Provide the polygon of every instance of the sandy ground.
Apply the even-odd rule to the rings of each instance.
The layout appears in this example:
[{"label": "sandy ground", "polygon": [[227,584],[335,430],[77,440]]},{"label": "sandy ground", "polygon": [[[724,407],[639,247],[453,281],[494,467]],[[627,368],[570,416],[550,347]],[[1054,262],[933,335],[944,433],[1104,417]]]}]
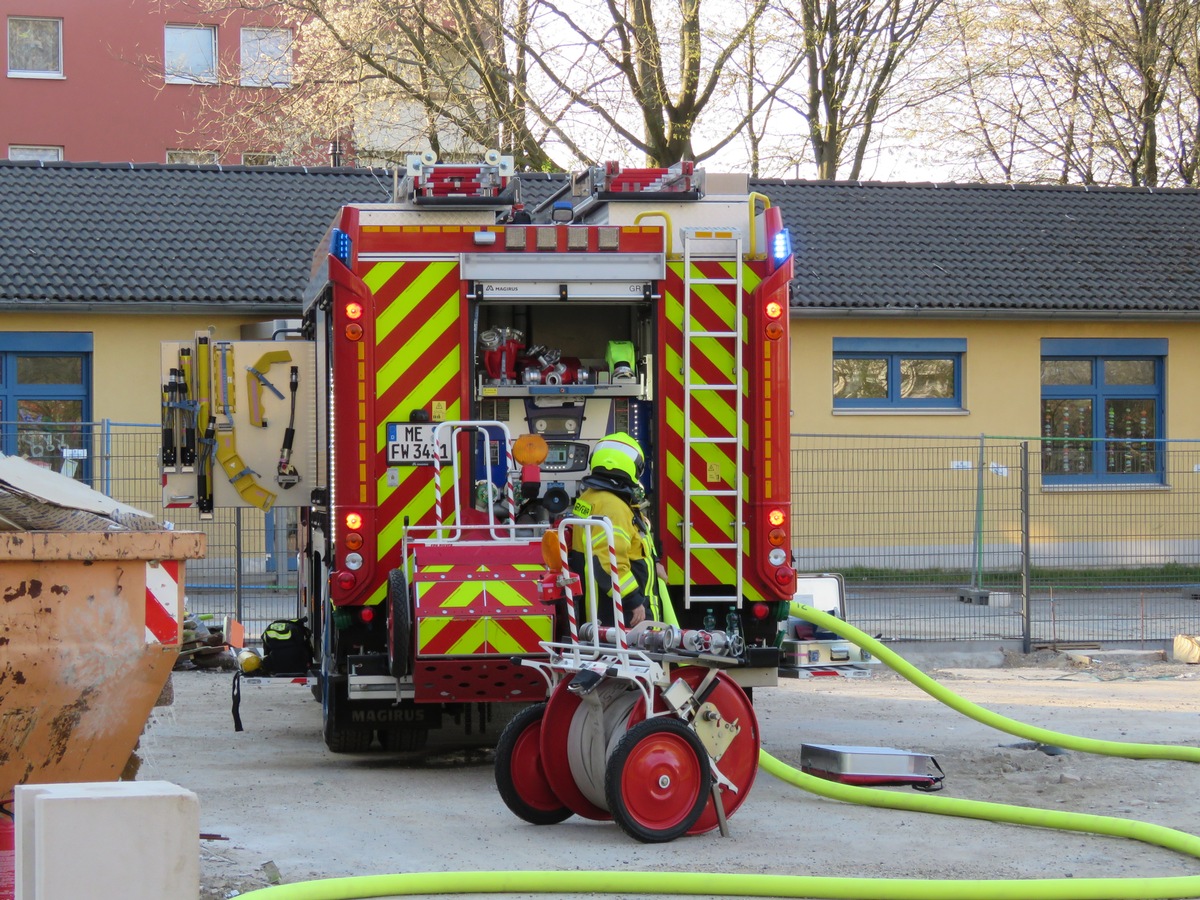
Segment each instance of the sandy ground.
[{"label": "sandy ground", "polygon": [[[663,845],[638,845],[612,824],[575,819],[539,828],[515,819],[496,794],[490,751],[458,749],[419,754],[330,755],[320,739],[320,709],[306,688],[269,685],[243,689],[244,733],[234,733],[229,711],[230,673],[184,670],[173,674],[175,704],[156,710],[141,743],[141,779],[162,778],[189,788],[200,796],[202,899],[228,898],[279,880],[288,883],[326,877],[404,872],[478,870],[621,870],[928,878],[1143,877],[1200,874],[1200,861],[1135,841],[852,805],[815,797],[760,772],[751,794],[731,820],[728,838],[713,832]],[[933,755],[947,774],[941,795],[1124,817],[1197,833],[1195,799],[1200,792],[1200,766],[1175,761],[1136,761],[1071,752],[1052,756],[955,713],[886,669],[864,679],[788,679],[755,695],[765,749],[798,766],[801,742],[892,747]],[[980,705],[1023,722],[1086,737],[1188,745],[1200,744],[1200,667],[1174,663],[1073,664],[1059,654],[1044,651],[1031,657],[1009,656],[1003,668],[923,667],[945,686]]]}]

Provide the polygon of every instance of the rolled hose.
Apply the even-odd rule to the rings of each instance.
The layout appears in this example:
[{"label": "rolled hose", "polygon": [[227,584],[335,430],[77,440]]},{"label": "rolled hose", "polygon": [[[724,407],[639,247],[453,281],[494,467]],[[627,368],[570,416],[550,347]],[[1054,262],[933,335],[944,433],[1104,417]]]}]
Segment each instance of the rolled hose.
[{"label": "rolled hose", "polygon": [[[1002,880],[941,880],[667,872],[584,871],[481,871],[473,872],[431,872],[336,878],[270,887],[240,895],[247,900],[352,900],[412,895],[545,893],[698,895],[740,897],[828,898],[832,900],[1146,900],[1200,897],[1200,875],[1147,878],[1070,878]],[[848,803],[1127,838],[1200,858],[1200,836],[1136,820],[845,785],[808,775],[760,750],[760,767],[779,779],[814,794]],[[791,613],[827,629],[866,650],[922,690],[964,715],[1001,731],[1082,752],[1139,759],[1150,758],[1200,762],[1200,748],[1088,739],[1027,725],[978,707],[936,683],[881,643],[839,619],[796,602]]]}]

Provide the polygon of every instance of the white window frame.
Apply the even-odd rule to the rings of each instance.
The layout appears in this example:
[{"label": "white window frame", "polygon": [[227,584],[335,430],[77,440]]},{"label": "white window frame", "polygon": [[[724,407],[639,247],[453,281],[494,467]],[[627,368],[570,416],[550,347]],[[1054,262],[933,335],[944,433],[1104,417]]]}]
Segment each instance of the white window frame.
[{"label": "white window frame", "polygon": [[[217,75],[218,59],[217,30],[215,26],[192,23],[168,23],[164,29],[164,77],[167,84],[215,84],[219,81]],[[186,32],[206,32],[210,39],[211,69],[199,72],[191,70],[172,70],[172,58],[169,40],[171,34],[182,34]]]},{"label": "white window frame", "polygon": [[[240,33],[240,85],[250,87],[288,88],[291,84],[291,49],[293,36],[291,30],[283,28],[243,27]],[[271,51],[279,50],[279,57],[257,53],[253,50],[271,42],[262,40],[265,36],[277,37],[283,45],[279,47],[267,47]]]},{"label": "white window frame", "polygon": [[[219,164],[218,152],[209,150],[183,149],[167,149],[165,158],[167,164],[200,165],[215,165]],[[187,156],[194,157],[189,159],[172,158],[173,154],[180,157]]]},{"label": "white window frame", "polygon": [[[13,161],[63,161],[64,148],[60,146],[40,145],[8,145],[8,160]],[[18,155],[14,156],[14,150]]]},{"label": "white window frame", "polygon": [[[21,78],[64,79],[63,54],[63,19],[59,18],[36,16],[9,16],[7,20],[7,33],[6,42],[7,58],[7,77]],[[57,69],[42,70],[38,69],[20,69],[14,68],[12,63],[13,35],[12,28],[14,23],[19,21],[27,22],[34,21],[55,23],[57,27]]]}]

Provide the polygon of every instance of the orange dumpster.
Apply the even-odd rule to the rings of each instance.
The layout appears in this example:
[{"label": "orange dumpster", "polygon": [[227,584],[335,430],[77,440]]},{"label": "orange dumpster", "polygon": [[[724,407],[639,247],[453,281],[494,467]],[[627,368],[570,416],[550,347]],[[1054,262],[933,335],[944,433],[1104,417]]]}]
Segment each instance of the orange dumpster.
[{"label": "orange dumpster", "polygon": [[0,457],[0,801],[9,806],[15,785],[117,780],[178,657],[181,635],[185,559],[202,557],[206,546],[203,533],[169,531],[147,515],[103,496],[66,477],[49,473],[13,457]]}]

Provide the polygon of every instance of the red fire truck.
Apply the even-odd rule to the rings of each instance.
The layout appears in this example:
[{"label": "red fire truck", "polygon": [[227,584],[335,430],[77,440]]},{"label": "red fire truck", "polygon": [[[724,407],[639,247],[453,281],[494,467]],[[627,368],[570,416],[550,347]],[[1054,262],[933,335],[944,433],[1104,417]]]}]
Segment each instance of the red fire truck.
[{"label": "red fire truck", "polygon": [[[493,151],[477,164],[440,164],[431,155],[410,158],[390,204],[344,206],[317,256],[304,307],[301,340],[167,348],[163,366],[179,369],[177,393],[202,406],[198,436],[179,437],[166,492],[180,503],[300,506],[300,592],[313,635],[315,687],[323,703],[325,742],[333,751],[418,748],[432,727],[467,716],[475,729],[499,729],[501,704],[529,704],[547,697],[547,680],[532,661],[546,658],[545,644],[572,638],[563,591],[548,591],[542,538],[571,508],[594,444],[607,433],[626,432],[645,450],[645,501],[680,631],[710,635],[693,652],[724,655],[722,671],[744,687],[774,684],[795,577],[790,552],[788,286],[793,262],[780,213],[740,175],[708,174],[690,164],[634,170],[611,164],[529,190],[508,159]],[[238,404],[229,385],[245,369],[246,397]],[[201,356],[211,386],[196,384]],[[182,471],[185,446],[193,468]]]}]

